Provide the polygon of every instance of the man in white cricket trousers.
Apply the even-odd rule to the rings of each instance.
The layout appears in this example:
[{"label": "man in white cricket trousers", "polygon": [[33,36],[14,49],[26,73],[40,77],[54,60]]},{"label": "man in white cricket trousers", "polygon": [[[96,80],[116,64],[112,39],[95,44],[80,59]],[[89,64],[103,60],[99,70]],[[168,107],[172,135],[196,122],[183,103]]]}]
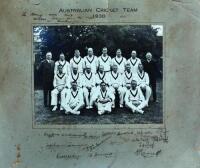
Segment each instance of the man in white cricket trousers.
[{"label": "man in white cricket trousers", "polygon": [[145,97],[145,100],[148,107],[148,103],[151,95],[151,89],[149,85],[149,78],[148,74],[144,71],[143,66],[141,63],[138,66],[138,70],[135,78],[137,81],[137,83],[140,88],[143,92]]},{"label": "man in white cricket trousers", "polygon": [[60,110],[63,110],[63,102],[65,99],[66,94],[68,86],[68,77],[66,73],[63,73],[63,69],[62,65],[58,65],[58,74],[57,72],[54,76],[54,79],[53,84],[54,88],[51,92],[51,105],[54,106],[52,110],[52,111],[56,111],[58,103],[58,95],[60,92],[61,98]]},{"label": "man in white cricket trousers", "polygon": [[94,75],[91,71],[91,69],[90,65],[86,65],[86,69],[83,75],[82,76],[82,81],[81,79],[83,90],[83,92],[84,98],[86,102],[86,109],[91,109],[93,104],[93,101],[92,100],[95,89],[95,73]]},{"label": "man in white cricket trousers", "polygon": [[75,81],[71,82],[71,88],[69,89],[68,90],[66,99],[64,104],[63,105],[63,106],[65,110],[65,114],[70,114],[68,113],[79,115],[80,113],[80,111],[84,106],[83,93],[81,88],[78,88],[77,83],[78,82]]},{"label": "man in white cricket trousers", "polygon": [[[110,83],[109,83],[111,91],[115,96],[118,91],[120,102],[120,108],[124,107],[123,106],[123,103],[124,99],[123,101],[124,89],[122,87],[123,83],[123,79],[121,73],[118,72],[118,68],[116,64],[115,63],[112,67],[112,69],[110,73]],[[112,107],[115,108],[115,100],[114,98]]]},{"label": "man in white cricket trousers", "polygon": [[146,105],[146,101],[145,103],[144,97],[141,90],[140,91],[140,87],[137,87],[137,82],[136,80],[132,80],[131,83],[131,87],[130,89],[126,91],[125,98],[125,106],[130,109],[131,109],[134,114],[134,112],[138,112],[142,114],[145,112],[142,110]]},{"label": "man in white cricket trousers", "polygon": [[96,103],[98,111],[98,114],[101,115],[107,112],[108,113],[110,113],[112,110],[112,100],[114,99],[114,95],[113,94],[108,87],[107,87],[105,82],[103,82],[100,84],[100,88],[97,90],[96,95]]}]

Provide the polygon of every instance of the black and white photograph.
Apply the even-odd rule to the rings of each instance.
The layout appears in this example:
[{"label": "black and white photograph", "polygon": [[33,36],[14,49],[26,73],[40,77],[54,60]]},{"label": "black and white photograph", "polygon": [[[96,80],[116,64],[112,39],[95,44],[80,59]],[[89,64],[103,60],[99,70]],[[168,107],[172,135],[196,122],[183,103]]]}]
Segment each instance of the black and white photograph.
[{"label": "black and white photograph", "polygon": [[34,25],[32,29],[32,34],[33,42],[32,46],[33,64],[33,78],[34,100],[33,121],[34,125],[71,125],[94,124],[100,125],[103,124],[162,124],[163,122],[163,37],[163,25],[158,25],[150,24],[148,25],[53,25]]}]

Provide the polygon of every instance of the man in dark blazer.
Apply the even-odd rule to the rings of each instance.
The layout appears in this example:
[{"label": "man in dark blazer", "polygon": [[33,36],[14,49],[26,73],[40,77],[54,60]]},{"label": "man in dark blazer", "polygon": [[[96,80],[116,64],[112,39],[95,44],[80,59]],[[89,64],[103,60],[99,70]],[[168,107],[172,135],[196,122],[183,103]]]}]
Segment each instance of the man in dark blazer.
[{"label": "man in dark blazer", "polygon": [[156,102],[157,102],[156,84],[156,79],[157,75],[159,72],[156,64],[155,61],[152,60],[152,55],[149,51],[146,55],[146,59],[147,60],[143,61],[144,70],[148,73],[150,81],[150,84],[152,89],[153,97],[153,101]]},{"label": "man in dark blazer", "polygon": [[53,60],[52,59],[52,54],[51,52],[47,52],[46,55],[46,59],[40,63],[39,67],[38,68],[40,72],[42,79],[43,88],[44,98],[44,105],[45,107],[50,106],[51,98],[51,91],[53,88],[54,71],[54,68],[55,64]]}]

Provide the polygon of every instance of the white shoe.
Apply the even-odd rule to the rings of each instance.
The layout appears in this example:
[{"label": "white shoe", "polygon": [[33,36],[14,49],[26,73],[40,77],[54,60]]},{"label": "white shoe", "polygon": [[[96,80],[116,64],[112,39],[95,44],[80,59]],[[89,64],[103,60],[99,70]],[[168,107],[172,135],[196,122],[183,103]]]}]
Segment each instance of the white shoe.
[{"label": "white shoe", "polygon": [[142,114],[144,113],[144,111],[140,109],[136,109],[136,111]]},{"label": "white shoe", "polygon": [[76,115],[80,115],[80,111],[76,111]]},{"label": "white shoe", "polygon": [[63,109],[64,111],[63,107],[60,107],[61,112]]},{"label": "white shoe", "polygon": [[108,114],[112,112],[110,111],[106,111]]},{"label": "white shoe", "polygon": [[54,106],[52,110],[52,111],[56,111],[57,107],[58,106]]},{"label": "white shoe", "polygon": [[101,115],[105,112],[100,110],[99,110],[98,113],[100,115]]},{"label": "white shoe", "polygon": [[148,101],[147,100],[145,101],[147,108],[148,106]]},{"label": "white shoe", "polygon": [[89,109],[92,109],[93,107],[94,106],[89,106]]},{"label": "white shoe", "polygon": [[123,108],[123,104],[120,104],[120,108]]},{"label": "white shoe", "polygon": [[74,111],[70,112],[76,115],[79,115],[80,113],[80,111],[76,111],[72,110]]},{"label": "white shoe", "polygon": [[86,109],[90,109],[90,106],[86,106]]},{"label": "white shoe", "polygon": [[115,104],[112,104],[112,108],[115,108]]}]

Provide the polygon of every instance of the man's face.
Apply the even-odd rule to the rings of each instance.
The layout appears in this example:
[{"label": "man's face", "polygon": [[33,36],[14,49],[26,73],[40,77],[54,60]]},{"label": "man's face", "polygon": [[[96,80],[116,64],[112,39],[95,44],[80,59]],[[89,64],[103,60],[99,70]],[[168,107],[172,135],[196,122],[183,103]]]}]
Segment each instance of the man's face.
[{"label": "man's face", "polygon": [[134,60],[136,57],[136,51],[132,51],[131,54],[131,56]]},{"label": "man's face", "polygon": [[88,68],[87,66],[86,71],[88,74],[91,72],[91,68],[89,67]]},{"label": "man's face", "polygon": [[76,50],[75,53],[75,57],[77,57],[77,59],[80,55],[80,54],[79,50]]},{"label": "man's face", "polygon": [[49,60],[53,59],[52,58],[52,54],[51,53],[47,53],[46,55],[46,59]]},{"label": "man's face", "polygon": [[62,66],[58,66],[58,69],[59,73],[62,73]]},{"label": "man's face", "polygon": [[131,67],[129,66],[127,66],[126,69],[127,72],[129,73],[131,69]]},{"label": "man's face", "polygon": [[121,56],[121,50],[117,50],[116,54],[118,58],[119,57]]},{"label": "man's face", "polygon": [[106,90],[106,85],[105,84],[101,84],[101,88],[103,92],[104,91]]},{"label": "man's face", "polygon": [[147,60],[151,60],[152,58],[152,56],[149,52],[147,55],[146,53],[146,58]]},{"label": "man's face", "polygon": [[99,72],[102,73],[103,73],[104,69],[104,67],[102,66],[99,67]]},{"label": "man's face", "polygon": [[107,48],[104,48],[102,51],[103,55],[106,55],[107,53]]},{"label": "man's face", "polygon": [[140,64],[138,66],[139,71],[142,72],[143,70],[143,66],[144,65]]},{"label": "man's face", "polygon": [[60,60],[63,61],[65,60],[65,58],[64,54],[60,54]]},{"label": "man's face", "polygon": [[115,64],[113,67],[114,68],[112,68],[115,73],[117,72],[118,68]]},{"label": "man's face", "polygon": [[77,84],[76,83],[72,83],[72,88],[74,91],[77,90]]},{"label": "man's face", "polygon": [[73,68],[73,73],[76,74],[77,74],[78,70],[78,68]]},{"label": "man's face", "polygon": [[91,50],[88,50],[88,55],[91,56],[93,55],[93,50],[89,49]]},{"label": "man's face", "polygon": [[137,82],[133,80],[131,82],[131,88],[134,89],[137,87]]}]

